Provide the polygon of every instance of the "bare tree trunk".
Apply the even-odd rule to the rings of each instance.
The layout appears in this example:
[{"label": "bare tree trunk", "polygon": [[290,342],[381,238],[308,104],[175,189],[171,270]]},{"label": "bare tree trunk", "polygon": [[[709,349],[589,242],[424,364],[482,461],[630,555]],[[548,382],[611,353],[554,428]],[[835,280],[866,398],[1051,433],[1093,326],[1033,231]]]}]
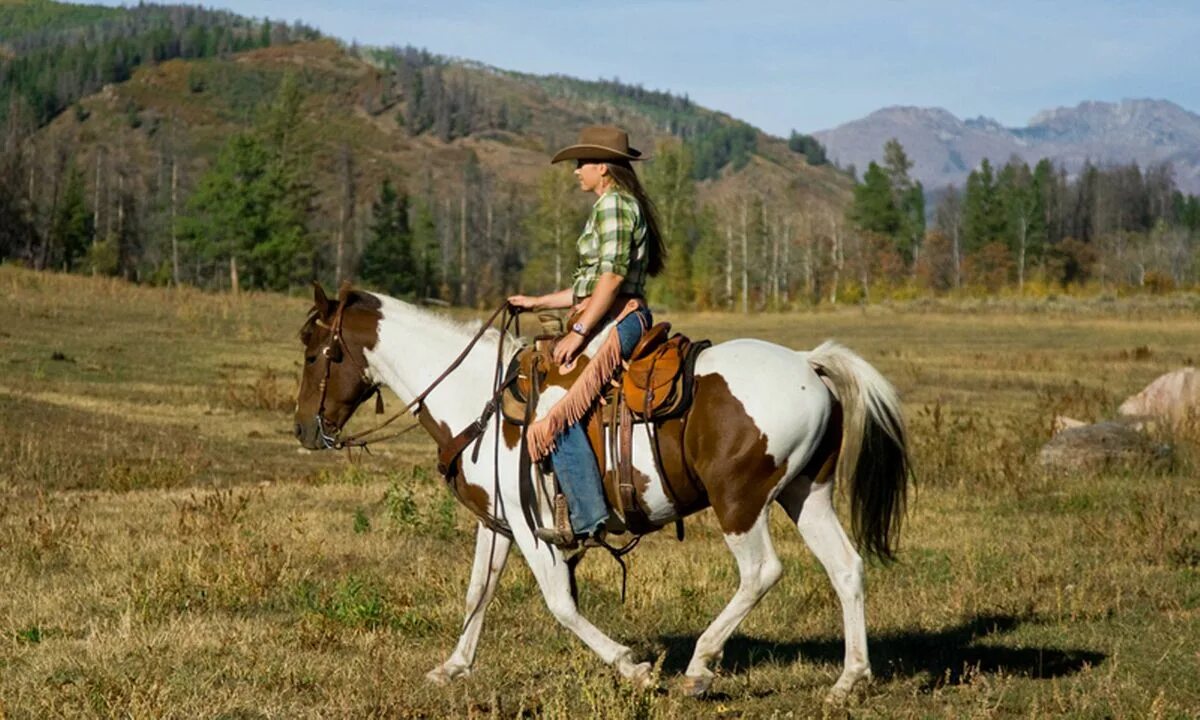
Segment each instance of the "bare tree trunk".
[{"label": "bare tree trunk", "polygon": [[859,256],[859,280],[863,290],[863,297],[864,303],[870,303],[870,238],[860,233],[855,233],[858,242]]},{"label": "bare tree trunk", "polygon": [[749,249],[748,228],[746,228],[746,206],[745,197],[742,200],[742,312],[750,312],[750,256]]},{"label": "bare tree trunk", "polygon": [[345,265],[347,238],[354,207],[353,164],[353,159],[348,145],[344,143],[340,146],[339,157],[339,167],[342,183],[342,191],[340,199],[339,220],[336,236],[335,284],[340,286],[345,273]]},{"label": "bare tree trunk", "polygon": [[734,247],[733,230],[731,224],[727,222],[726,227],[727,245],[725,275],[725,295],[727,304],[731,309],[734,301],[732,280],[733,270],[733,259]]},{"label": "bare tree trunk", "polygon": [[[490,193],[485,201],[485,233],[482,244],[477,243],[477,247],[486,248],[488,254],[492,256],[494,248],[493,241],[493,219],[494,211]],[[500,259],[500,263],[493,263],[489,262],[485,267],[491,267],[495,276],[485,287],[495,284],[498,279],[502,283],[502,271],[501,266],[503,256],[501,252]],[[477,283],[476,292],[479,293],[479,288],[478,281],[484,279],[481,273],[477,275]]]},{"label": "bare tree trunk", "polygon": [[238,265],[236,257],[231,255],[230,260],[230,283],[231,291],[234,296],[238,296],[240,293],[240,286],[238,270]]},{"label": "bare tree trunk", "polygon": [[962,281],[961,274],[960,226],[962,221],[956,219],[953,224],[952,229],[952,253],[953,277],[954,287],[957,289],[961,288]]},{"label": "bare tree trunk", "polygon": [[782,302],[785,306],[789,303],[790,291],[790,280],[789,276],[791,237],[790,231],[791,227],[791,216],[787,215],[784,221],[784,229],[782,267]]},{"label": "bare tree trunk", "polygon": [[117,237],[123,236],[125,227],[125,212],[124,196],[125,176],[124,172],[118,172],[118,179],[117,210]]},{"label": "bare tree trunk", "polygon": [[96,178],[94,192],[93,227],[93,248],[98,241],[101,225],[101,216],[100,218],[102,188],[103,184],[102,165],[103,149],[97,146],[96,155]]},{"label": "bare tree trunk", "polygon": [[1027,232],[1028,223],[1026,213],[1022,212],[1019,218],[1019,246],[1018,269],[1018,288],[1019,294],[1023,294],[1025,275]]},{"label": "bare tree trunk", "polygon": [[813,227],[813,218],[811,214],[807,214],[806,219],[807,231],[804,244],[804,268],[806,300],[813,303],[815,290],[814,285],[815,276],[814,269],[814,246],[816,242],[816,237]]},{"label": "bare tree trunk", "polygon": [[563,239],[562,222],[562,210],[560,205],[556,203],[554,209],[554,235],[555,248],[554,267],[554,287],[556,290],[562,288],[562,243]]},{"label": "bare tree trunk", "polygon": [[831,253],[833,264],[833,275],[831,284],[830,299],[831,304],[836,305],[838,298],[840,279],[844,258],[843,243],[840,226],[836,219],[830,214],[831,228]]},{"label": "bare tree trunk", "polygon": [[[780,243],[779,230],[777,226],[772,230],[768,230],[771,236],[770,247],[770,268],[769,291],[772,305],[777,308],[779,304],[779,275]],[[767,219],[766,206],[764,202],[763,209],[763,213],[764,229],[769,228],[766,221]]]},{"label": "bare tree trunk", "polygon": [[174,286],[178,287],[180,283],[180,278],[177,225],[178,185],[178,160],[173,155],[172,159],[171,188],[171,235],[172,257],[172,278]]},{"label": "bare tree trunk", "polygon": [[460,279],[459,296],[459,302],[465,304],[467,296],[466,246],[467,206],[466,189],[461,197],[460,210],[459,264]]},{"label": "bare tree trunk", "polygon": [[912,238],[913,258],[911,272],[911,278],[915,281],[917,277],[921,246],[921,242],[922,238],[915,231]]}]

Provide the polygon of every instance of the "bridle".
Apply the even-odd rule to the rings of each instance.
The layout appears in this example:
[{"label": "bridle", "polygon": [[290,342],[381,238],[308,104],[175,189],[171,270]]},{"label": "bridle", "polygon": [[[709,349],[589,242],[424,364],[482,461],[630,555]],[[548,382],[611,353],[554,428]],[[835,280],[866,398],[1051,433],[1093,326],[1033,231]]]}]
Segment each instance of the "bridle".
[{"label": "bridle", "polygon": [[[319,318],[315,323],[330,330],[330,341],[320,350],[327,364],[320,385],[320,400],[315,418],[320,442],[325,449],[340,449],[354,447],[367,448],[368,442],[377,442],[402,435],[420,426],[419,421],[392,435],[367,439],[413,409],[415,415],[419,417],[425,410],[424,402],[428,395],[456,369],[460,366],[473,348],[501,314],[508,311],[505,330],[520,311],[511,307],[507,301],[501,303],[483,324],[460,353],[441,374],[423,391],[398,412],[374,427],[346,438],[337,438],[340,427],[324,418],[329,382],[333,366],[347,357],[359,369],[368,386],[352,407],[356,408],[374,394],[376,398],[376,414],[383,414],[384,410],[380,383],[370,377],[365,361],[361,362],[356,359],[343,338],[343,318],[350,296],[348,283],[340,291],[338,304],[331,322],[326,326]],[[500,353],[504,349],[501,342]]]}]

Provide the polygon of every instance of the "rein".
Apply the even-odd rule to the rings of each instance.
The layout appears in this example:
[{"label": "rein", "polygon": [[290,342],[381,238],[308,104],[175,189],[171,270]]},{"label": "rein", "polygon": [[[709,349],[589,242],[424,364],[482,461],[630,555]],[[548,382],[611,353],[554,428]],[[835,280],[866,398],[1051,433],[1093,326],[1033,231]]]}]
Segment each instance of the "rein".
[{"label": "rein", "polygon": [[[330,343],[321,351],[327,360],[325,374],[321,382],[321,397],[316,419],[322,442],[330,449],[357,447],[367,448],[368,442],[378,442],[405,434],[421,424],[416,423],[394,434],[369,440],[365,439],[389,425],[415,408],[413,415],[420,415],[424,410],[424,401],[433,390],[458,368],[481,338],[501,314],[507,310],[514,316],[518,313],[505,301],[496,308],[460,353],[434,381],[403,408],[381,423],[362,432],[340,439],[325,431],[328,424],[324,417],[325,402],[332,365],[346,356],[366,374],[366,365],[355,360],[342,335],[342,321],[349,294],[345,292],[341,298],[330,327],[331,333]],[[373,383],[358,403],[365,402],[372,394],[376,394],[376,413],[383,413],[383,401],[379,383]]]}]

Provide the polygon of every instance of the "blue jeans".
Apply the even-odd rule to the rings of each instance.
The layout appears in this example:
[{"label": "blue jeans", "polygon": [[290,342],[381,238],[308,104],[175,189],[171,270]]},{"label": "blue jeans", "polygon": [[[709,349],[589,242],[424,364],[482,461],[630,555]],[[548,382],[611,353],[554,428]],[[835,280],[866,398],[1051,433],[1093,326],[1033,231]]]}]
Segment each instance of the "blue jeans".
[{"label": "blue jeans", "polygon": [[[585,419],[569,427],[557,438],[557,446],[550,456],[559,483],[567,499],[572,529],[578,535],[588,535],[603,526],[609,515],[597,461],[587,436]],[[652,317],[648,308],[643,307],[622,320],[616,327],[620,343],[622,357],[628,359],[646,329],[652,325]]]}]

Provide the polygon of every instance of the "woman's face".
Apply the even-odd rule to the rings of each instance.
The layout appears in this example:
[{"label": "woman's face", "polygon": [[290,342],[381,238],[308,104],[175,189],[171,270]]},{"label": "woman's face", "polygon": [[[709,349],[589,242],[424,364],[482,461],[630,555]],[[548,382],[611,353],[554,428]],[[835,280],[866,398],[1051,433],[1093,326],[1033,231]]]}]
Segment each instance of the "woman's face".
[{"label": "woman's face", "polygon": [[607,166],[601,161],[577,160],[577,167],[574,172],[580,183],[580,190],[600,193],[607,185]]}]

